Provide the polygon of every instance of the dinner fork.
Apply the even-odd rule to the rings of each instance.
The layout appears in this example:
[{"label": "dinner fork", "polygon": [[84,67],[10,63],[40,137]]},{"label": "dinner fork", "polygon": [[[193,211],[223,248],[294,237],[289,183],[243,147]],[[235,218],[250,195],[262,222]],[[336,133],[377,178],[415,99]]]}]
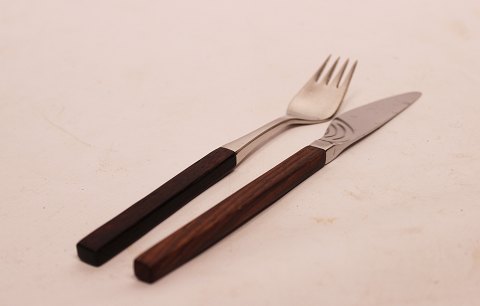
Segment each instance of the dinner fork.
[{"label": "dinner fork", "polygon": [[314,124],[327,121],[335,114],[343,101],[356,68],[357,62],[352,65],[344,79],[343,76],[348,65],[348,58],[332,80],[333,75],[340,58],[337,58],[325,75],[321,77],[330,59],[330,55],[320,67],[294,97],[288,106],[286,115],[280,117],[268,123],[254,131],[211,152],[148,195],[112,219],[89,234],[77,244],[77,252],[80,259],[89,264],[96,266],[101,265],[123,250],[182,207],[191,200],[217,182],[230,172],[255,149],[287,126]]}]

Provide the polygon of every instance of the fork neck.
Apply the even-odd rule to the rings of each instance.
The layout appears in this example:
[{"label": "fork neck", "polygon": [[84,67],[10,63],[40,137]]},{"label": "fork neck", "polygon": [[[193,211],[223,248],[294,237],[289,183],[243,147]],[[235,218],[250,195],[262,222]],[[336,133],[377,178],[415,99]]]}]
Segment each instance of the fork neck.
[{"label": "fork neck", "polygon": [[224,148],[234,151],[236,154],[236,161],[237,165],[242,161],[252,152],[260,146],[275,136],[289,125],[298,124],[304,124],[309,122],[289,115],[285,115],[276,119],[245,135],[233,141],[222,146]]}]

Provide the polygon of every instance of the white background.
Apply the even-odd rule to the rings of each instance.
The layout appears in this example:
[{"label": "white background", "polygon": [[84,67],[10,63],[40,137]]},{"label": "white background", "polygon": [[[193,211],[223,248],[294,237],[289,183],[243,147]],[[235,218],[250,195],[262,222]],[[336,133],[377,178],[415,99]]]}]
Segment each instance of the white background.
[{"label": "white background", "polygon": [[[1,0],[0,13],[0,304],[12,305],[475,305],[480,299],[480,130],[480,1],[167,1],[43,1]],[[290,129],[265,145],[228,176],[108,263],[98,269],[79,262],[74,246],[82,237],[215,148],[284,113],[288,102],[328,54],[359,59],[359,66],[341,112],[384,97],[412,90],[423,92],[422,98],[389,124],[354,147],[220,243],[151,286],[140,282],[133,275],[132,260],[153,244],[323,134],[326,124]]]}]

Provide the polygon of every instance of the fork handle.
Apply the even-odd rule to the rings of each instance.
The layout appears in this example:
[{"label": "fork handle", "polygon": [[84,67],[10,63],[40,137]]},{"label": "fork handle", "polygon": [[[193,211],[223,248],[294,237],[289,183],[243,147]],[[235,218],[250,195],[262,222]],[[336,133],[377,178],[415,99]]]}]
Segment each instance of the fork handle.
[{"label": "fork handle", "polygon": [[112,219],[89,234],[77,244],[77,252],[80,259],[89,264],[96,266],[101,265],[126,248],[202,192],[217,182],[236,167],[236,153],[228,149],[220,147],[207,155],[161,186],[157,189]]},{"label": "fork handle", "polygon": [[134,265],[135,274],[140,280],[151,283],[162,277],[201,253],[272,204],[292,189],[325,165],[325,151],[319,148],[308,146],[299,151],[221,202],[172,234],[136,258]]}]

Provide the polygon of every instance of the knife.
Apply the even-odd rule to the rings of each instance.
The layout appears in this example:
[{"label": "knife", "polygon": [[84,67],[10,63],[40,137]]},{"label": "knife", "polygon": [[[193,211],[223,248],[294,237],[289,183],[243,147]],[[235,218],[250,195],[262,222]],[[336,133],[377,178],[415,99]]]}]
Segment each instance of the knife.
[{"label": "knife", "polygon": [[418,92],[410,92],[380,100],[346,112],[333,119],[322,138],[305,147],[204,213],[146,251],[134,260],[134,272],[139,280],[150,283],[154,282],[201,253],[275,202],[303,181],[334,159],[346,149],[382,126],[408,107],[422,95]]}]

